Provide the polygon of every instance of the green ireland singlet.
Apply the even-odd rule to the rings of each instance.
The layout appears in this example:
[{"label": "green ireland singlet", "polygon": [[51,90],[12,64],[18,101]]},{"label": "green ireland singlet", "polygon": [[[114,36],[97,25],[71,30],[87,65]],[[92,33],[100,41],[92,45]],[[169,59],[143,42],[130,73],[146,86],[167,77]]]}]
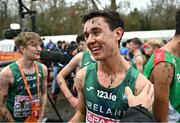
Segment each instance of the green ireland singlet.
[{"label": "green ireland singlet", "polygon": [[[19,68],[16,62],[11,64],[10,63],[10,68],[14,77],[14,81],[12,86],[10,86],[8,93],[7,99],[6,101],[6,105],[11,114],[16,122],[21,122],[25,121],[26,118],[31,115],[31,101],[26,89],[22,78],[21,75]],[[29,86],[31,93],[33,97],[33,100],[37,100],[38,96],[37,95],[37,86],[36,77],[36,73],[32,73],[34,74],[27,75],[25,74],[27,82]],[[41,64],[42,63],[36,62],[37,65],[39,70],[40,82],[40,92],[42,92],[42,90],[43,72]]]},{"label": "green ireland singlet", "polygon": [[168,120],[171,122],[180,121],[180,58],[178,57],[173,56],[172,54],[166,51],[159,49],[160,50],[156,50],[155,52],[150,58],[148,62],[145,67],[144,74],[147,78],[150,76],[151,72],[156,65],[161,62],[167,62],[173,65],[174,67],[174,75],[173,79],[171,83],[169,97],[169,109]]},{"label": "green ireland singlet", "polygon": [[126,75],[124,79],[120,85],[114,88],[110,88],[110,89],[104,87],[100,85],[98,80],[97,77],[97,63],[95,63],[88,66],[87,67],[85,81],[84,85],[84,89],[86,108],[86,122],[95,122],[99,123],[108,122],[119,122],[124,114],[128,107],[127,97],[125,94],[125,87],[128,86],[132,89],[132,90],[134,94],[135,88],[135,83],[139,73],[137,70],[132,67],[129,68]]},{"label": "green ireland singlet", "polygon": [[83,51],[83,55],[81,65],[81,69],[88,65],[92,63],[95,63],[95,60],[92,59],[90,55],[90,52],[89,51],[85,51],[84,53]]}]

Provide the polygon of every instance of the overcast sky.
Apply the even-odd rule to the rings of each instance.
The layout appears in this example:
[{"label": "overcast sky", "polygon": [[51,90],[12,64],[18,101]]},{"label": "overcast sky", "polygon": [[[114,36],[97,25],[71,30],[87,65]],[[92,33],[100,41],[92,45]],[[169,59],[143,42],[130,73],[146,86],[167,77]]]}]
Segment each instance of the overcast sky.
[{"label": "overcast sky", "polygon": [[[130,10],[133,10],[134,8],[138,8],[138,10],[142,10],[142,9],[147,7],[148,4],[150,4],[150,0],[117,0],[117,2],[116,0],[117,4],[121,1],[129,1],[130,2],[130,6],[131,6]],[[110,0],[99,0],[103,5],[104,7],[106,3],[108,6],[110,4]],[[72,3],[77,1],[75,0],[66,0],[71,2],[72,2]]]},{"label": "overcast sky", "polygon": [[[138,8],[139,9],[146,8],[147,5],[150,4],[150,0],[129,0],[130,2],[131,5],[131,9]],[[118,1],[119,1],[120,0],[118,0]],[[127,1],[128,1],[128,0],[127,0]]]}]

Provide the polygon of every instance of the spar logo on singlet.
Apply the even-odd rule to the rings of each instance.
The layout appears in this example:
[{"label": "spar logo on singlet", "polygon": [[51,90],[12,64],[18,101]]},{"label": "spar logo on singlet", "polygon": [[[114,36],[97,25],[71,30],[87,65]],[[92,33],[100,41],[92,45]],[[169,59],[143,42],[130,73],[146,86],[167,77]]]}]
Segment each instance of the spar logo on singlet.
[{"label": "spar logo on singlet", "polygon": [[96,114],[88,110],[87,109],[86,122],[89,123],[118,123],[121,121],[119,120],[110,118],[99,115]]}]

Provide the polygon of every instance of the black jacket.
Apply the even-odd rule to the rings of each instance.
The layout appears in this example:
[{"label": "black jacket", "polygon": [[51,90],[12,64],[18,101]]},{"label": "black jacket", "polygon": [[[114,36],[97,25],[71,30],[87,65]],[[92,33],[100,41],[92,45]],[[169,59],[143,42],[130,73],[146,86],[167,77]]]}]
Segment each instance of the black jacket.
[{"label": "black jacket", "polygon": [[71,60],[71,57],[67,54],[64,53],[60,51],[52,51],[42,50],[40,56],[40,60],[42,60],[44,64],[48,66],[47,64],[51,64],[51,62],[56,62],[57,64],[57,62],[65,65],[66,64]]},{"label": "black jacket", "polygon": [[121,122],[155,122],[155,120],[152,114],[145,108],[140,105],[133,107],[129,107],[125,114],[126,115],[122,118]]}]

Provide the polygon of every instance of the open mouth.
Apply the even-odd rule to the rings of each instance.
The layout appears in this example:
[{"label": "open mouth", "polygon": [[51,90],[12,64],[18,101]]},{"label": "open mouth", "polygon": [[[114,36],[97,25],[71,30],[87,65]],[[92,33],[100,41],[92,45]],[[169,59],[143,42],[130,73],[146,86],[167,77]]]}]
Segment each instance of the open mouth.
[{"label": "open mouth", "polygon": [[92,46],[94,47],[90,47],[91,52],[94,54],[99,52],[102,48],[103,47],[97,46]]},{"label": "open mouth", "polygon": [[35,54],[39,56],[40,56],[40,52],[36,53]]}]

